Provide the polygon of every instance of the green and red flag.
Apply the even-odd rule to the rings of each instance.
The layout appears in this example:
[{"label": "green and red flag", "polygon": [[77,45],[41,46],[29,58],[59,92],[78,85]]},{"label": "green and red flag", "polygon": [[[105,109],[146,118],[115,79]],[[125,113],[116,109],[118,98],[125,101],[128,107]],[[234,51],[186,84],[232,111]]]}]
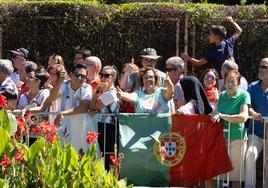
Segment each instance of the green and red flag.
[{"label": "green and red flag", "polygon": [[215,124],[211,121],[209,116],[203,115],[178,115],[160,114],[155,116],[151,116],[139,114],[119,114],[120,148],[120,152],[124,153],[124,158],[121,162],[120,175],[123,178],[127,177],[129,182],[135,185],[146,186],[193,186],[220,174],[223,174],[233,169],[228,155],[223,133],[223,126],[217,123]]}]

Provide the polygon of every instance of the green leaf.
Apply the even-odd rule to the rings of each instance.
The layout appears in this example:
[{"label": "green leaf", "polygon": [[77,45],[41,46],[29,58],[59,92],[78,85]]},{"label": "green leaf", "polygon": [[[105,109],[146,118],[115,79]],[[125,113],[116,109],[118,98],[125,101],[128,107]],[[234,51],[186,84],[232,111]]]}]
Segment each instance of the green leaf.
[{"label": "green leaf", "polygon": [[87,152],[87,156],[88,156],[93,160],[97,159],[96,158],[96,154],[97,150],[96,144],[92,144],[88,149]]},{"label": "green leaf", "polygon": [[0,179],[0,187],[3,188],[9,188],[9,181],[5,179]]},{"label": "green leaf", "polygon": [[60,147],[60,143],[59,139],[57,139],[52,146],[52,150],[53,158],[56,159],[60,157],[61,148]]},{"label": "green leaf", "polygon": [[0,128],[0,139],[1,137],[0,142],[0,156],[9,142],[10,139],[9,136],[8,132],[1,127]]},{"label": "green leaf", "polygon": [[35,161],[36,158],[40,152],[42,152],[43,149],[45,145],[45,141],[46,142],[44,137],[41,137],[39,138],[33,143],[29,149],[30,157],[31,157],[30,159],[31,161]]},{"label": "green leaf", "polygon": [[1,109],[0,110],[0,122],[1,122],[0,126],[5,130],[9,132],[10,128],[10,123],[8,115],[6,111],[7,110]]},{"label": "green leaf", "polygon": [[69,155],[70,159],[70,165],[68,169],[69,170],[71,171],[76,168],[79,162],[78,160],[79,160],[78,154],[77,154],[75,149],[74,149],[72,146],[67,154],[68,157]]}]

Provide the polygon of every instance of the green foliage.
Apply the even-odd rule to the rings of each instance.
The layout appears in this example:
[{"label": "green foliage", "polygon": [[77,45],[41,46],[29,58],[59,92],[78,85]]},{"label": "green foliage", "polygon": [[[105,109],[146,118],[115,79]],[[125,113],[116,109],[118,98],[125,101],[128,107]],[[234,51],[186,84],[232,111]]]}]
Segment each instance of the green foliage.
[{"label": "green foliage", "polygon": [[5,130],[1,127],[0,128],[0,136],[1,140],[0,145],[0,155],[1,155],[9,142],[9,136]]},{"label": "green foliage", "polygon": [[[36,2],[22,1],[2,3],[0,9],[1,24],[3,32],[3,56],[8,57],[8,50],[23,47],[30,49],[31,59],[41,65],[47,65],[48,57],[53,53],[57,53],[63,56],[68,68],[72,65],[75,51],[82,48],[87,48],[91,50],[92,54],[100,57],[104,65],[112,64],[116,65],[120,71],[122,64],[129,62],[130,56],[134,56],[139,63],[139,52],[146,47],[154,47],[163,58],[158,65],[160,69],[165,67],[165,59],[176,54],[176,22],[180,21],[180,26],[179,49],[181,53],[184,49],[184,22],[186,14],[189,19],[189,39],[188,44],[189,54],[191,54],[193,47],[192,43],[194,39],[196,44],[195,48],[196,58],[202,58],[208,47],[207,35],[209,28],[212,24],[220,24],[226,26],[229,35],[233,33],[233,27],[223,19],[230,14],[242,26],[243,32],[235,47],[235,58],[241,68],[242,73],[249,81],[253,80],[257,77],[248,71],[249,67],[256,70],[256,64],[267,52],[268,43],[266,27],[267,22],[256,21],[259,19],[264,19],[267,17],[265,5],[251,6],[227,6],[211,4],[188,4],[162,2],[156,3],[134,3],[115,5],[108,5],[86,1],[64,1],[48,2],[44,1]],[[197,71],[190,66],[189,71],[193,74],[198,74],[202,70]],[[193,25],[196,25],[196,33],[195,38],[193,38]]]},{"label": "green foliage", "polygon": [[[69,144],[67,144],[61,148],[59,140],[56,140],[54,144],[49,143],[44,137],[40,137],[29,149],[25,144],[20,144],[16,142],[9,143],[9,133],[0,127],[0,135],[1,139],[0,146],[0,161],[4,161],[4,157],[9,157],[12,162],[11,166],[9,167],[0,166],[0,187],[76,187],[83,187],[87,188],[94,187],[131,187],[126,185],[126,180],[123,179],[119,181],[114,175],[112,171],[108,172],[104,169],[102,160],[96,158],[96,145],[94,144],[85,155],[79,157],[74,148]],[[20,150],[23,150],[24,156],[23,158],[19,160],[15,158],[15,154]],[[13,147],[6,147],[10,145]]]}]

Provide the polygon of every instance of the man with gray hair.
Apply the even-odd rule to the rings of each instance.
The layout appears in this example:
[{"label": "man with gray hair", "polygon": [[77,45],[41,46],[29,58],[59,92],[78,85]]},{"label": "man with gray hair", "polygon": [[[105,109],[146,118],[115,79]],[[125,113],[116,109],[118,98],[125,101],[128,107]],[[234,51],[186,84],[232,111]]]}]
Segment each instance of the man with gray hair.
[{"label": "man with gray hair", "polygon": [[6,89],[10,89],[16,92],[17,95],[18,93],[18,92],[17,88],[15,84],[10,77],[10,75],[14,70],[12,64],[12,62],[10,60],[0,59],[0,91],[2,91]]},{"label": "man with gray hair", "polygon": [[[236,70],[238,71],[239,69],[238,65],[234,62],[231,60],[225,60],[223,64],[222,65],[220,74],[221,74],[222,79],[219,80],[219,88],[218,88],[220,91],[224,91],[225,90],[224,81],[224,77],[226,73],[227,72],[231,70]],[[248,83],[245,77],[241,76],[240,85],[241,86],[239,86],[241,90],[247,91],[248,87]]]},{"label": "man with gray hair", "polygon": [[[172,82],[173,82],[175,91],[174,92],[174,100],[175,110],[179,108],[183,105],[185,104],[184,94],[181,86],[180,81],[183,76],[184,72],[184,66],[185,64],[182,58],[175,56],[168,59],[167,58],[166,65],[166,71]],[[171,111],[173,111],[172,109]]]}]

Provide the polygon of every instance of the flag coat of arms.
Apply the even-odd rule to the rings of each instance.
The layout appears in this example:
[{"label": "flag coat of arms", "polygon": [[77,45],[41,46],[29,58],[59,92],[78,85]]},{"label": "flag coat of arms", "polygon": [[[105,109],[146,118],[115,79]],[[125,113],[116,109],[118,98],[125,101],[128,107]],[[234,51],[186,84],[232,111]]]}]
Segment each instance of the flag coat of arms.
[{"label": "flag coat of arms", "polygon": [[179,115],[161,114],[154,116],[150,116],[142,114],[119,114],[120,149],[118,150],[124,154],[124,158],[121,162],[120,177],[124,178],[128,178],[128,182],[142,186],[193,186],[220,174],[223,174],[233,169],[228,155],[225,141],[223,135],[223,126],[217,123],[215,124],[211,121],[209,116],[203,115]]}]

